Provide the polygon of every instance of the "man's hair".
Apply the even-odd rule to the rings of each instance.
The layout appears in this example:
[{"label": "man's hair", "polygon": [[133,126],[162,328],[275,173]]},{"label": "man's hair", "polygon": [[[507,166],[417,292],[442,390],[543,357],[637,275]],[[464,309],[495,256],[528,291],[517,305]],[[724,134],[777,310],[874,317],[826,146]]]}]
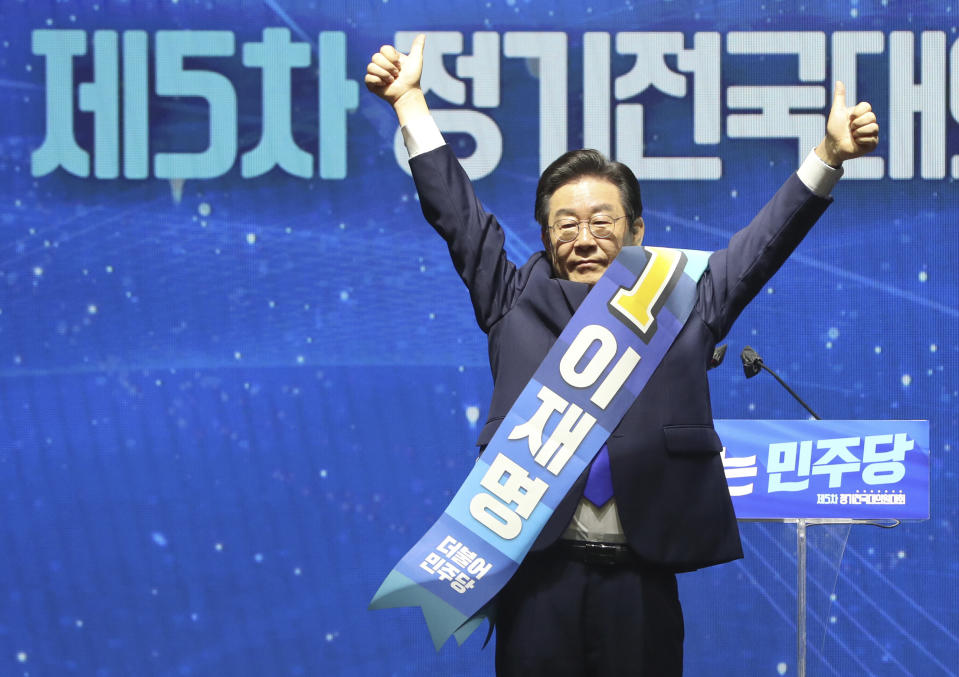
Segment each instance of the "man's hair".
[{"label": "man's hair", "polygon": [[541,225],[541,232],[545,235],[549,226],[549,201],[554,192],[562,186],[578,179],[589,176],[607,180],[618,188],[628,222],[628,230],[632,229],[633,222],[642,215],[642,206],[640,186],[633,172],[624,163],[608,160],[601,152],[591,149],[572,150],[560,156],[545,169],[540,178],[537,186],[534,210],[536,221]]}]

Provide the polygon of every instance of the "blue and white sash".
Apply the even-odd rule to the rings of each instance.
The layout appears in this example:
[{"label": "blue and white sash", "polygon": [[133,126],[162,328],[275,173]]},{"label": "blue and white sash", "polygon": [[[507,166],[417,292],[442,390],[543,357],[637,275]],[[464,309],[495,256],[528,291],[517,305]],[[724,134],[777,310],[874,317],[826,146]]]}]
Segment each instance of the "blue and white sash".
[{"label": "blue and white sash", "polygon": [[709,252],[625,246],[585,299],[514,404],[465,481],[439,519],[391,571],[372,599],[370,609],[420,605],[437,651],[453,633],[460,645],[486,617],[481,611],[513,575],[551,515],[639,395],[685,323],[696,301],[696,285],[707,265]]}]

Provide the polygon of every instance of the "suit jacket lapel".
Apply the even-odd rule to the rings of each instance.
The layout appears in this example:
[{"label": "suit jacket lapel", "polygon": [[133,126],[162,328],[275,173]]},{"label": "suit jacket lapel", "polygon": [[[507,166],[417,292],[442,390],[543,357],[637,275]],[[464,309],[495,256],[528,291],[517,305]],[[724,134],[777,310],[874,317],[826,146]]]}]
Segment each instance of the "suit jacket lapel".
[{"label": "suit jacket lapel", "polygon": [[565,299],[569,307],[570,314],[574,313],[586,297],[591,288],[588,284],[579,282],[573,282],[566,279],[556,279],[562,291]]}]

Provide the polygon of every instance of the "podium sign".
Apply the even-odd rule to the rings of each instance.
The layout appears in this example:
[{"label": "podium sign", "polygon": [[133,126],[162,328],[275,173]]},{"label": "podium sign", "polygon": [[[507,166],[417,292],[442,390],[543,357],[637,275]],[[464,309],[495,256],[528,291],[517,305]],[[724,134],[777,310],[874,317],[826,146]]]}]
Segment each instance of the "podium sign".
[{"label": "podium sign", "polygon": [[774,519],[929,519],[929,438],[928,421],[845,420],[715,420],[715,428],[724,445],[723,463],[737,518],[751,520]]}]

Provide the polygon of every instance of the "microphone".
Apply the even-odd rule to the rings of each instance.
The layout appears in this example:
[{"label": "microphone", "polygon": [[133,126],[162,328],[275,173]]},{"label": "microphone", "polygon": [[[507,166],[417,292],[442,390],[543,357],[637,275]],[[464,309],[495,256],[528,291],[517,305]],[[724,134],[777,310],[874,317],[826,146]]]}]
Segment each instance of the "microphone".
[{"label": "microphone", "polygon": [[751,378],[758,374],[764,365],[762,359],[755,350],[746,345],[741,354],[741,358],[745,375],[747,379]]},{"label": "microphone", "polygon": [[766,366],[757,352],[749,346],[746,346],[741,353],[741,358],[745,375],[747,379],[754,376],[764,369],[770,373],[790,394],[795,399],[817,420],[821,420],[821,417],[812,410],[781,378],[771,369]]}]

